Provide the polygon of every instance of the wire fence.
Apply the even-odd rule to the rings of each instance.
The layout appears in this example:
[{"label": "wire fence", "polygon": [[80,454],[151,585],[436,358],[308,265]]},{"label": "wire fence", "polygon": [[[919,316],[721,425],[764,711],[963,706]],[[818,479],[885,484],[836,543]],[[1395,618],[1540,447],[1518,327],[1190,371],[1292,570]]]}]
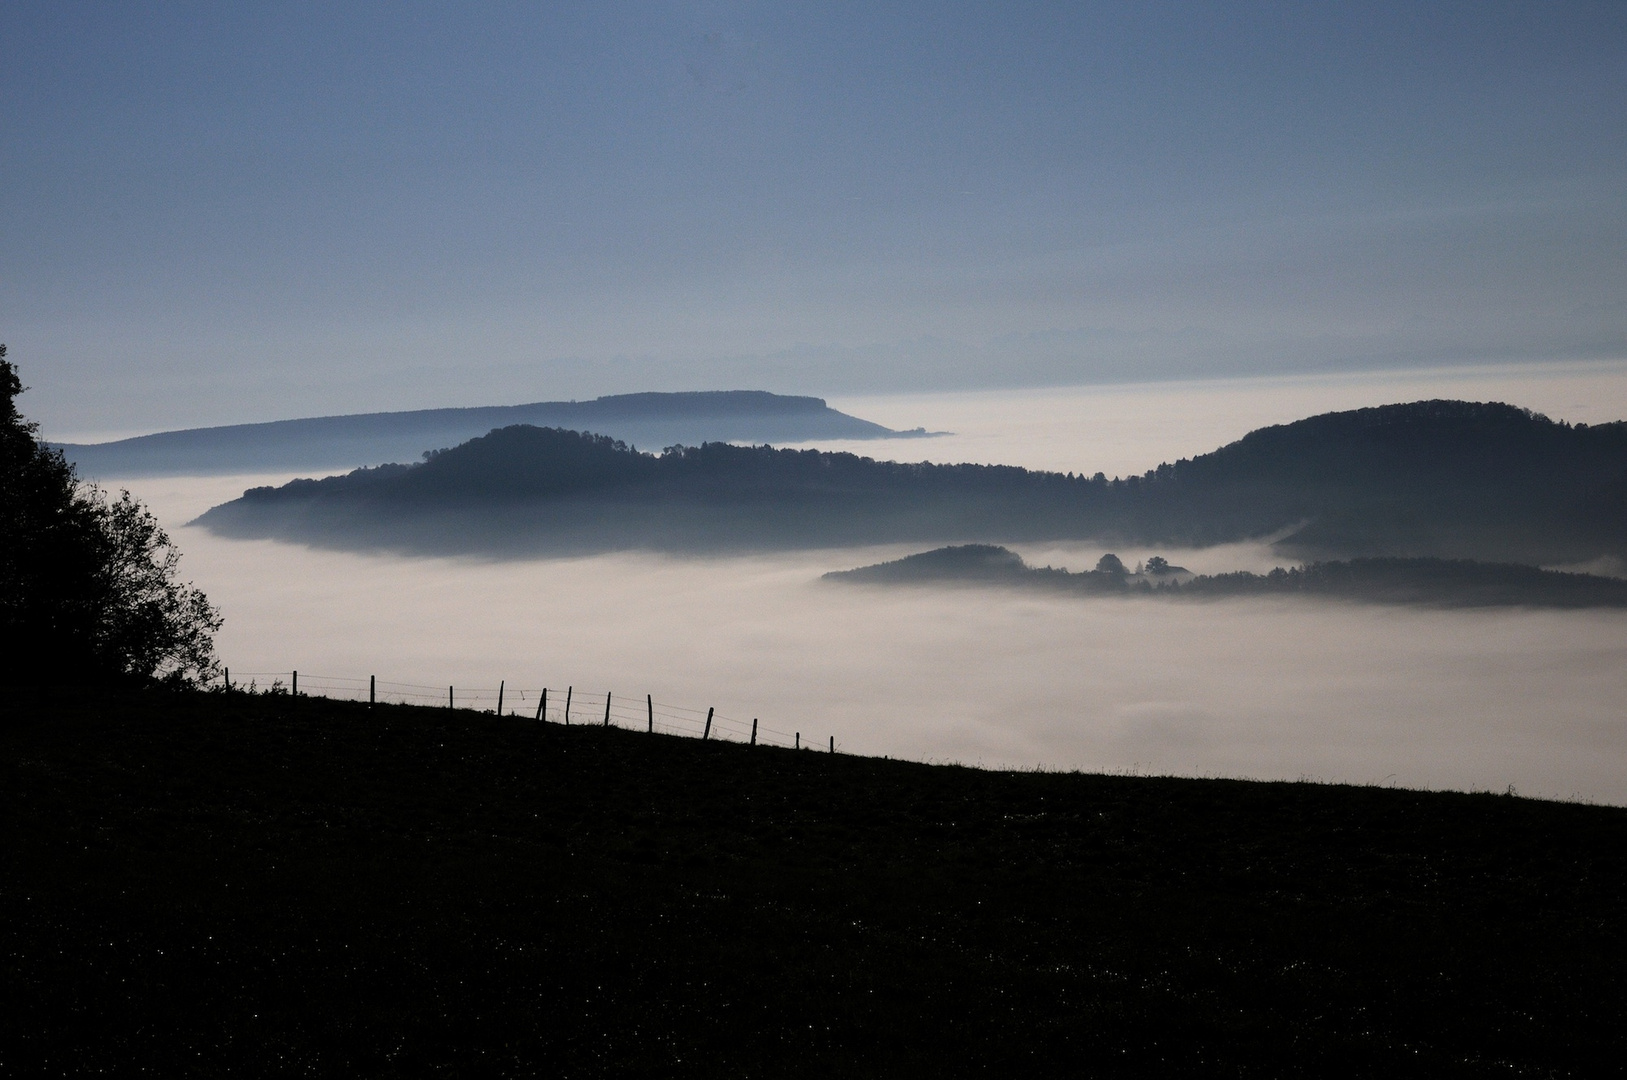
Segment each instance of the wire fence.
[{"label": "wire fence", "polygon": [[[746,718],[724,715],[712,707],[697,708],[656,701],[652,695],[622,695],[609,690],[591,691],[568,684],[564,688],[507,686],[506,681],[495,686],[425,685],[361,677],[325,675],[293,671],[234,671],[224,670],[221,687],[232,692],[283,694],[383,704],[406,704],[475,711],[563,725],[600,725],[663,734],[804,749],[816,748],[799,732],[787,732],[760,722],[760,718]],[[834,736],[829,736],[821,749],[835,750]]]}]

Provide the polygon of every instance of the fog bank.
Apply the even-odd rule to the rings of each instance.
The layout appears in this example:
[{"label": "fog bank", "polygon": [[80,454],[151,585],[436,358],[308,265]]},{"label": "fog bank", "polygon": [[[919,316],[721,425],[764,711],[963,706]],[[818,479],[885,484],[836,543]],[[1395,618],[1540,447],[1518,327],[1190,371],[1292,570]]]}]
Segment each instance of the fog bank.
[{"label": "fog bank", "polygon": [[1262,426],[1287,423],[1320,413],[1437,398],[1506,402],[1575,423],[1598,423],[1627,419],[1627,360],[1607,362],[1516,364],[1279,377],[1163,382],[1008,391],[884,395],[832,398],[831,407],[895,428],[922,425],[951,435],[917,442],[893,441],[819,440],[798,444],[898,460],[1008,464],[1054,471],[1136,475],[1163,462],[1210,452]]},{"label": "fog bank", "polygon": [[[132,480],[183,548],[183,568],[226,612],[220,652],[235,671],[291,671],[437,685],[496,686],[531,695],[542,686],[642,696],[750,719],[854,752],[976,764],[1319,780],[1504,791],[1627,804],[1627,615],[1619,612],[1441,611],[1298,601],[1130,602],[979,589],[862,589],[819,582],[820,574],[898,557],[918,549],[892,546],[711,560],[628,554],[512,562],[348,555],[262,541],[226,541],[180,524],[251,486],[283,483],[290,475]],[[899,402],[899,413],[959,436],[910,444],[912,455],[1124,473],[1211,448],[1256,426],[1325,410],[1436,396],[1502,398],[1575,421],[1627,417],[1627,367],[1580,366],[1545,379],[1506,370],[1440,376],[1440,383],[1335,378],[1266,384],[1168,386],[984,396],[934,395]],[[1198,573],[1269,569],[1282,561],[1261,546],[1244,544],[1198,551],[1157,551]],[[1011,545],[1032,564],[1089,569],[1103,551],[1094,545]],[[834,405],[888,424],[887,399]],[[1156,552],[1118,549],[1130,565]],[[887,458],[892,444],[870,444],[862,452]]]},{"label": "fog bank", "polygon": [[[542,686],[642,696],[745,718],[854,752],[986,765],[1282,778],[1496,790],[1627,803],[1627,615],[1617,612],[1449,612],[1296,602],[1168,603],[1045,597],[982,589],[865,589],[818,582],[821,572],[902,554],[902,549],[802,553],[769,557],[688,560],[638,554],[510,563],[347,555],[261,541],[223,541],[184,527],[185,570],[227,611],[221,654],[237,670],[364,676],[434,685],[492,686],[506,679],[513,704]],[[1169,552],[1184,565],[1207,570],[1216,552]],[[1030,551],[1030,560],[1069,554]]]}]

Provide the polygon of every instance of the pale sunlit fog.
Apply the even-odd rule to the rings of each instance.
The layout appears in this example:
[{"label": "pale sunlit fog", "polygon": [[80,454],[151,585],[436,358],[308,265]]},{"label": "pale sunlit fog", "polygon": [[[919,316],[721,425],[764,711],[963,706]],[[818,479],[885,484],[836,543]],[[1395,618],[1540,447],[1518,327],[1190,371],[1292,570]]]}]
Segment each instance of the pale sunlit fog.
[{"label": "pale sunlit fog", "polygon": [[[541,687],[592,695],[655,699],[802,736],[806,744],[861,753],[988,765],[1319,780],[1471,789],[1627,803],[1627,612],[1438,611],[1303,601],[1078,598],[976,588],[872,588],[821,582],[820,575],[919,550],[889,547],[708,559],[629,554],[538,561],[480,561],[341,554],[266,541],[228,541],[180,523],[255,484],[281,482],[286,476],[143,479],[129,483],[175,532],[189,576],[225,611],[219,653],[235,673],[301,671],[308,684],[325,675],[482,690],[506,681],[509,707],[529,712]],[[1391,382],[1346,378],[1234,386],[1211,384],[879,399],[841,404],[866,418],[966,432],[951,442],[867,444],[867,453],[944,448],[976,459],[1122,473],[1211,448],[1255,426],[1327,409],[1438,395],[1505,398],[1575,420],[1627,415],[1622,369],[1579,367],[1538,382],[1515,372],[1446,374]],[[1268,568],[1281,562],[1263,545],[1232,545],[1200,551],[1118,550],[1129,564],[1157,552],[1198,572]],[[1029,562],[1088,570],[1103,549],[1074,543],[1020,547]]]},{"label": "pale sunlit fog", "polygon": [[1007,391],[832,398],[831,406],[899,430],[920,426],[952,434],[926,441],[887,444],[827,441],[808,444],[881,458],[1009,464],[1060,471],[1136,475],[1162,462],[1209,452],[1259,427],[1296,421],[1320,413],[1435,398],[1507,402],[1574,423],[1599,423],[1627,418],[1627,360],[1610,362],[1446,368],[1270,378],[1247,378]]}]

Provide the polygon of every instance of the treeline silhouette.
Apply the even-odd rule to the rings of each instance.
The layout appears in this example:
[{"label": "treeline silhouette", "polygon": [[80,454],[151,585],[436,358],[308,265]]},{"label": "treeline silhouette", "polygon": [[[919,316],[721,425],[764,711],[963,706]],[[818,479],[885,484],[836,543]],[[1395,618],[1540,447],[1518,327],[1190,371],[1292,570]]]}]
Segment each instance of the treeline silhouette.
[{"label": "treeline silhouette", "polygon": [[1160,542],[1200,545],[1265,534],[1304,523],[1283,541],[1286,549],[1307,553],[1415,555],[1537,562],[1579,561],[1627,549],[1627,423],[1572,426],[1512,405],[1438,400],[1333,413],[1258,430],[1214,453],[1162,466],[1139,479],[1131,533]]},{"label": "treeline silhouette", "polygon": [[634,547],[702,550],[812,546],[867,542],[875,538],[937,538],[947,533],[1000,531],[1014,519],[1041,533],[1087,528],[1094,505],[1080,496],[1092,487],[1090,480],[1005,466],[902,464],[842,453],[712,443],[645,454],[607,437],[558,429],[512,426],[429,456],[422,463],[355,470],[347,475],[256,489],[203,515],[199,522],[224,535],[279,537],[336,546],[522,553],[543,550],[598,550]]},{"label": "treeline silhouette", "polygon": [[1327,414],[1256,431],[1217,451],[1123,478],[1029,470],[1012,466],[883,462],[852,454],[711,443],[645,454],[607,437],[523,425],[503,428],[417,463],[358,470],[347,475],[252,490],[200,519],[221,534],[288,538],[338,546],[503,552],[547,549],[788,547],[895,541],[1079,539],[1198,546],[1276,535],[1286,554],[1324,558],[1385,555],[1539,563],[1575,562],[1627,553],[1627,423],[1575,427],[1507,404],[1429,401]]},{"label": "treeline silhouette", "polygon": [[37,425],[24,419],[15,404],[24,387],[0,344],[0,620],[6,645],[0,649],[0,680],[11,683],[67,678],[80,682],[119,680],[191,682],[214,669],[213,637],[221,618],[201,592],[176,580],[179,554],[152,515],[126,492],[111,500],[99,488],[81,483],[60,452],[38,442]]},{"label": "treeline silhouette", "polygon": [[939,584],[973,584],[1029,587],[1080,595],[1211,597],[1302,595],[1380,603],[1460,607],[1513,606],[1566,608],[1627,607],[1627,581],[1589,574],[1549,571],[1528,565],[1428,558],[1377,557],[1312,562],[1300,567],[1279,567],[1265,574],[1241,571],[1210,575],[1187,576],[1127,574],[1115,555],[1104,556],[1096,570],[1076,572],[1050,567],[1029,567],[1017,553],[995,545],[950,546],[866,567],[824,574],[825,580],[880,585]]}]

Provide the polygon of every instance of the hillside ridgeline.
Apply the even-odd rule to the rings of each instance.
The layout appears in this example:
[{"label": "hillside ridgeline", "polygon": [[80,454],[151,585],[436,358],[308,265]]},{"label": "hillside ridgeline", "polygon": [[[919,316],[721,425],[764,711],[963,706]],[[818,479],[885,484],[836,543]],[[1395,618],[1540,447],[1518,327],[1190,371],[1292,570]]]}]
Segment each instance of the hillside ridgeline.
[{"label": "hillside ridgeline", "polygon": [[413,466],[390,466],[255,490],[204,515],[200,522],[224,535],[277,537],[343,547],[500,553],[573,549],[651,548],[717,550],[918,541],[987,542],[1079,539],[1196,547],[1270,536],[1293,558],[1427,557],[1538,564],[1572,563],[1627,554],[1627,423],[1575,427],[1509,405],[1433,401],[1333,413],[1256,431],[1216,451],[1122,479],[1036,471],[1009,466],[884,463],[852,454],[707,444],[648,455],[608,438],[523,426],[500,429]]},{"label": "hillside ridgeline", "polygon": [[419,459],[423,452],[458,444],[500,427],[521,424],[577,429],[611,436],[630,443],[656,447],[712,441],[791,442],[813,439],[914,438],[927,434],[922,430],[900,432],[832,409],[821,398],[750,391],[615,394],[589,401],[543,402],[511,406],[436,409],[322,417],[172,431],[97,444],[58,444],[84,475],[213,474],[291,469],[331,469]]}]

